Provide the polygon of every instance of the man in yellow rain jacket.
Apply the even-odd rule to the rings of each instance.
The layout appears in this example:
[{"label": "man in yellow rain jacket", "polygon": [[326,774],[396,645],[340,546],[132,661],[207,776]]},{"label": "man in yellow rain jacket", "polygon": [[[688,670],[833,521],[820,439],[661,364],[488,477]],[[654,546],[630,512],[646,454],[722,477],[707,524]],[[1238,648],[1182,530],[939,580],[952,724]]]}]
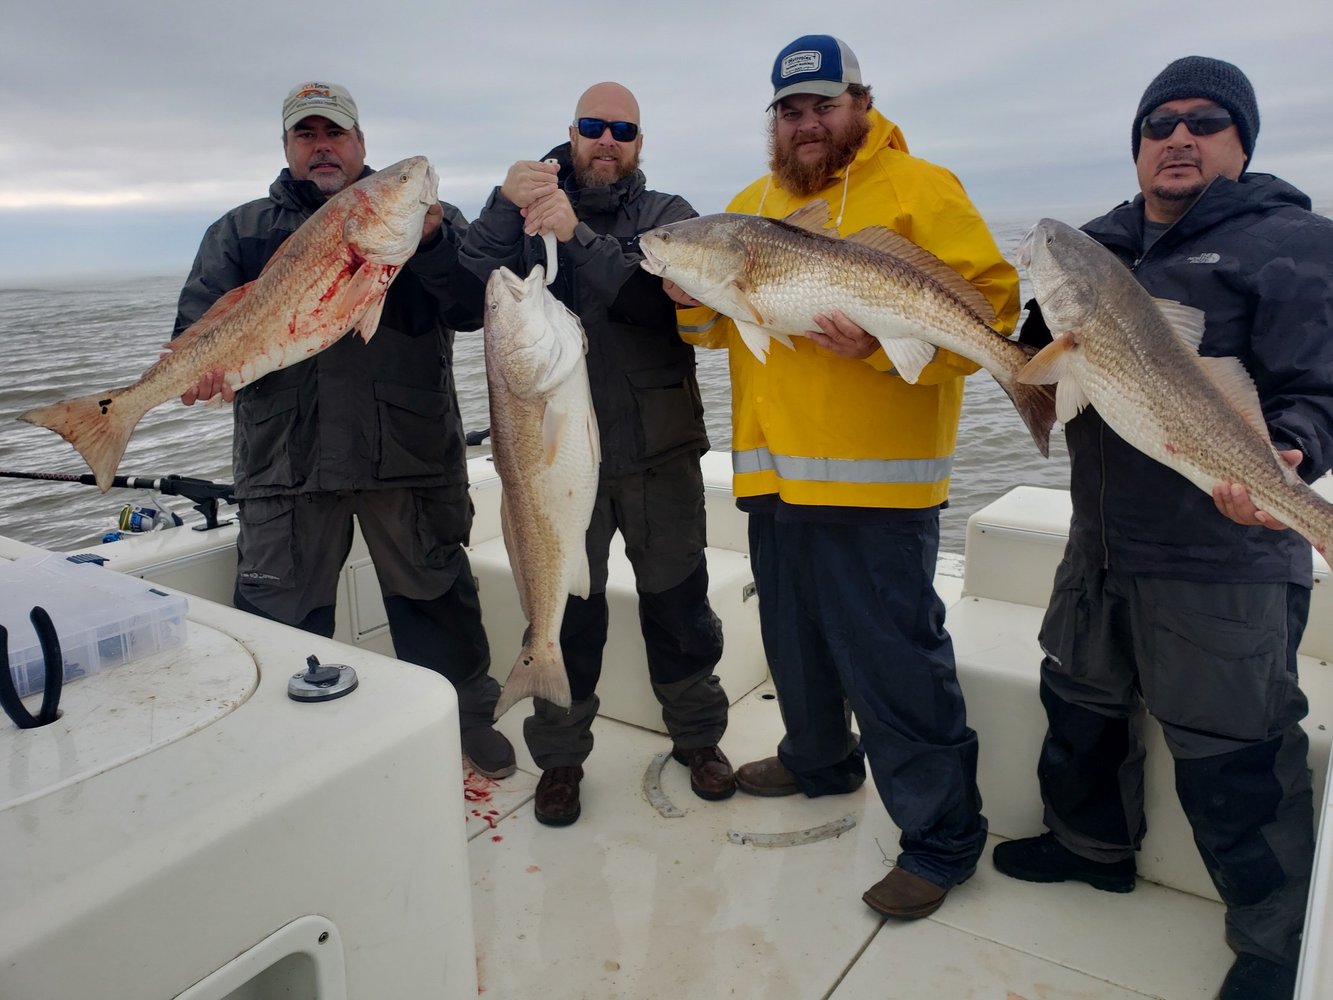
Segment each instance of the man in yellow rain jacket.
[{"label": "man in yellow rain jacket", "polygon": [[[867,755],[884,805],[902,832],[897,867],[862,896],[880,914],[909,919],[934,913],[951,887],[970,877],[984,846],[987,829],[976,784],[977,738],[968,725],[941,602],[932,583],[938,548],[939,509],[946,499],[966,375],[978,370],[973,362],[941,349],[913,385],[899,377],[876,340],[839,313],[815,317],[820,330],[793,340],[794,351],[776,345],[762,364],[744,345],[733,323],[669,285],[682,337],[701,347],[731,347],[734,491],[749,520],[751,554],[760,600],[761,630],[787,730],[774,755],[737,770],[739,788],[757,796],[847,794],[863,784]],[[780,218],[817,199],[826,200],[842,236],[876,224],[892,228],[942,259],[977,287],[995,307],[998,331],[1009,334],[1018,317],[1018,280],[955,176],[910,154],[900,129],[875,110],[851,49],[831,35],[809,35],[788,44],[775,60],[770,125],[770,171],[735,197],[727,210]],[[861,739],[851,729],[848,708],[856,715]]]}]

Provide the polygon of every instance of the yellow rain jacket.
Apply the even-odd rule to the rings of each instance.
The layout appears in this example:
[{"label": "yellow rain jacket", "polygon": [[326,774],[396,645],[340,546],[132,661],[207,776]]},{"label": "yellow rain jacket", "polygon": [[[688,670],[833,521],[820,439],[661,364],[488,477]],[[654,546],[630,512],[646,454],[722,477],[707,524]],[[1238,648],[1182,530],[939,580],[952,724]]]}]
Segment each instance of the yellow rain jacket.
[{"label": "yellow rain jacket", "polygon": [[[966,375],[979,370],[975,363],[941,348],[913,386],[897,375],[881,347],[865,361],[839,357],[801,337],[793,338],[794,351],[774,342],[766,364],[759,363],[741,339],[732,321],[706,306],[677,310],[680,336],[699,347],[729,348],[732,393],[734,492],[738,498],[777,494],[789,504],[881,508],[928,508],[946,501]],[[1000,253],[985,224],[953,173],[910,155],[901,130],[872,107],[870,135],[847,170],[823,190],[805,198],[792,195],[763,176],[735,197],[726,210],[780,219],[817,198],[826,200],[843,236],[877,224],[896,230],[949,264],[983,293],[996,310],[998,332],[1009,334],[1019,315],[1019,275]]]}]

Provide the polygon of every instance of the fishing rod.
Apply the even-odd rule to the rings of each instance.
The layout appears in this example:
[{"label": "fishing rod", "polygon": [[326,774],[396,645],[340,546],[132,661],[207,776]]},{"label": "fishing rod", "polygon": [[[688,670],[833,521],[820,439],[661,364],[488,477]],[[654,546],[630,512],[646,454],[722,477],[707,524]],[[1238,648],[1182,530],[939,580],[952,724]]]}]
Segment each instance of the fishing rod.
[{"label": "fishing rod", "polygon": [[[152,490],[162,494],[186,497],[204,518],[205,526],[195,526],[193,530],[202,531],[211,530],[229,522],[219,522],[218,517],[218,501],[234,505],[236,501],[233,484],[175,475],[160,477],[118,476],[112,478],[111,487]],[[12,470],[0,470],[0,477],[6,478],[74,483],[91,486],[97,486],[95,477],[89,473],[80,475],[43,472],[27,472]]]}]

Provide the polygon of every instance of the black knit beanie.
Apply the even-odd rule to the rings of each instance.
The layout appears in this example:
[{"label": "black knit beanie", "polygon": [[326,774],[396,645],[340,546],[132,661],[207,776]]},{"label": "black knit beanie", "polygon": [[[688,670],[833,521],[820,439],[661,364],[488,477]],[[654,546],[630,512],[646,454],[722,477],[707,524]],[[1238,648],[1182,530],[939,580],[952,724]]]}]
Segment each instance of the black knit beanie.
[{"label": "black knit beanie", "polygon": [[1253,88],[1244,73],[1233,64],[1217,59],[1199,56],[1188,56],[1172,62],[1150,83],[1139,104],[1132,130],[1132,157],[1137,160],[1141,138],[1140,128],[1144,118],[1162,103],[1178,99],[1201,98],[1211,100],[1229,111],[1236,126],[1248,168],[1259,128],[1259,114]]}]

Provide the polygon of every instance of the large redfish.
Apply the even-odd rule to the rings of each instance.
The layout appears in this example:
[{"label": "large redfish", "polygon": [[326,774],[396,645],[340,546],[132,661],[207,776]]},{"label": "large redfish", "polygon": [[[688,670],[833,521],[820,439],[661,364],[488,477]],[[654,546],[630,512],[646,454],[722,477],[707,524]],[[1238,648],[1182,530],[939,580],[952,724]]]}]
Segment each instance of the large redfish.
[{"label": "large redfish", "polygon": [[496,719],[521,698],[536,696],[566,708],[571,704],[570,688],[558,637],[568,594],[587,598],[591,581],[584,540],[596,497],[600,456],[599,433],[591,397],[585,359],[586,339],[578,318],[546,291],[543,268],[538,266],[523,280],[502,266],[490,274],[486,287],[484,339],[494,461],[502,483],[501,516],[505,545],[528,628],[523,645],[494,711]]},{"label": "large redfish", "polygon": [[1090,237],[1056,220],[1042,219],[1025,238],[1019,250],[1019,264],[1026,267],[1045,320],[1055,340],[1032,359],[1019,376],[1021,382],[1057,383],[1057,417],[1066,423],[1090,402],[1108,425],[1131,446],[1172,469],[1209,494],[1217,484],[1228,481],[1244,486],[1256,505],[1299,532],[1324,554],[1333,542],[1333,506],[1303,482],[1273,449],[1253,381],[1238,359],[1201,356],[1196,352],[1204,330],[1204,313],[1179,303],[1153,299],[1117,257]]},{"label": "large redfish", "polygon": [[695,299],[732,318],[743,343],[763,363],[773,339],[792,347],[790,338],[818,329],[813,316],[839,310],[878,340],[903,380],[913,384],[941,347],[986,367],[1012,401],[1043,456],[1048,454],[1049,432],[1055,420],[1053,394],[1045,387],[1019,384],[1015,378],[1033,352],[993,330],[994,309],[979,290],[948,265],[895,231],[875,225],[841,239],[831,227],[827,203],[818,199],[783,220],[733,213],[711,215],[665,225],[639,236],[644,269],[674,282]]},{"label": "large redfish", "polygon": [[228,292],[171,344],[172,350],[149,368],[134,385],[107,390],[29,410],[17,419],[50,429],[68,441],[82,454],[103,493],[108,489],[136,425],[149,409],[183,394],[209,372],[223,370],[227,384],[235,390],[272,371],[300,362],[327,348],[355,328],[367,342],[378,327],[385,295],[393,279],[419,245],[425,213],[437,200],[437,176],[427,159],[419,156],[403,160],[348,187],[327,201],[284,242],[257,279]]}]

